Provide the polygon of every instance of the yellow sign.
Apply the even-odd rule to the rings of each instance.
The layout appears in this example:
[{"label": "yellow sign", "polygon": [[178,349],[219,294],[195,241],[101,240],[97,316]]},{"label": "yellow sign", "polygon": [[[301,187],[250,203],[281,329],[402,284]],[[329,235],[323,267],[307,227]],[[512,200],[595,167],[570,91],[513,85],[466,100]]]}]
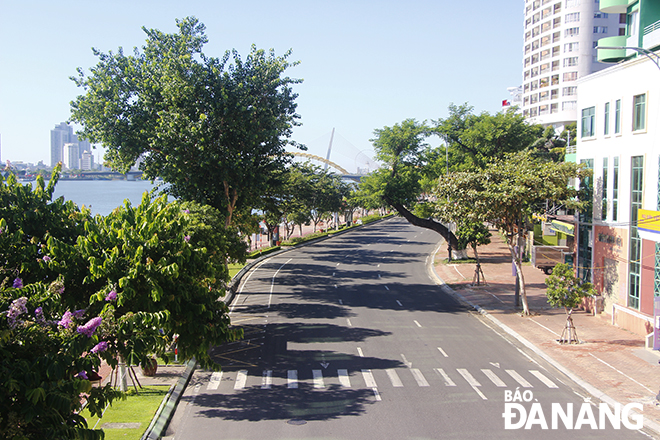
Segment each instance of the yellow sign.
[{"label": "yellow sign", "polygon": [[551,223],[551,229],[556,231],[567,235],[574,236],[574,232],[575,226],[572,224],[559,221],[555,220],[554,219]]},{"label": "yellow sign", "polygon": [[660,212],[648,210],[640,209],[638,211],[638,216],[637,227],[640,238],[657,242],[660,242]]}]

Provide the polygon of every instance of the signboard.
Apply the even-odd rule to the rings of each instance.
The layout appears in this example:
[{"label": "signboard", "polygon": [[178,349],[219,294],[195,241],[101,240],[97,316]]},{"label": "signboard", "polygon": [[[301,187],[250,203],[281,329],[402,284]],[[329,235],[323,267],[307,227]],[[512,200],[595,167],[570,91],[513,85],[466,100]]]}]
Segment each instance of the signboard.
[{"label": "signboard", "polygon": [[553,230],[570,236],[574,236],[574,234],[575,226],[572,224],[559,221],[555,220],[554,219],[551,223],[551,229],[554,229]]},{"label": "signboard", "polygon": [[638,216],[637,227],[640,238],[657,242],[660,242],[660,212],[651,210],[639,209],[638,212]]}]

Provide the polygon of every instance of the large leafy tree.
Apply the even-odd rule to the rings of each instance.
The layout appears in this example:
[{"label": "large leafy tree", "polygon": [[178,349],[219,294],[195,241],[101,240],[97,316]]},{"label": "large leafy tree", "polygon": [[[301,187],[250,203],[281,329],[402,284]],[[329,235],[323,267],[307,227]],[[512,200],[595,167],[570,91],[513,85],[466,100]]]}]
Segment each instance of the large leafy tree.
[{"label": "large leafy tree", "polygon": [[380,199],[392,207],[413,225],[430,229],[435,231],[445,238],[451,248],[458,249],[458,242],[455,235],[443,224],[430,218],[423,218],[414,214],[415,206],[423,199],[422,195],[423,191],[421,180],[434,169],[429,166],[429,147],[424,140],[430,131],[428,126],[413,119],[408,119],[393,126],[375,130],[372,142],[376,151],[376,159],[382,162],[386,165],[370,175],[361,186],[361,199],[366,201],[373,207],[376,203],[374,199]]},{"label": "large leafy tree", "polygon": [[526,295],[524,276],[520,252],[516,252],[516,246],[520,245],[533,215],[546,200],[563,204],[568,207],[578,209],[584,205],[577,198],[577,189],[568,186],[570,178],[583,178],[590,175],[590,171],[574,163],[558,163],[535,158],[530,151],[522,151],[505,157],[489,164],[485,169],[476,171],[455,172],[449,176],[440,178],[437,188],[436,214],[441,218],[453,221],[464,219],[480,222],[487,222],[504,232],[511,255],[516,268],[520,286],[523,309],[525,314],[530,313]]},{"label": "large leafy tree", "polygon": [[137,162],[148,178],[160,177],[170,184],[167,191],[175,197],[211,205],[223,213],[226,227],[232,224],[233,213],[255,205],[262,192],[272,184],[272,178],[289,160],[285,152],[293,126],[299,125],[292,85],[301,81],[283,75],[292,64],[288,60],[290,51],[281,56],[254,47],[244,61],[236,51],[226,52],[222,58],[209,57],[201,50],[207,41],[204,25],[190,17],[177,21],[178,33],[167,34],[155,29],[144,29],[148,39],[141,51],[136,48],[132,55],[126,55],[120,47],[117,53],[93,50],[99,61],[88,76],[81,68],[73,81],[86,92],[72,102],[72,120],[83,125],[82,136],[107,148],[106,161],[116,169],[124,171]]}]

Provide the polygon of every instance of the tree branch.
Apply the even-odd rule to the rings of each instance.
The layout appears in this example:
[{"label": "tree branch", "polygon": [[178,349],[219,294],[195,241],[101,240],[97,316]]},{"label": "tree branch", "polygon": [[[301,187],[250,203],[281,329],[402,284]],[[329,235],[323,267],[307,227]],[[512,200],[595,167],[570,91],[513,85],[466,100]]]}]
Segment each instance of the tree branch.
[{"label": "tree branch", "polygon": [[454,250],[458,250],[458,241],[455,235],[446,227],[442,224],[431,219],[424,219],[416,216],[407,209],[401,203],[395,203],[387,199],[384,200],[395,209],[411,224],[417,226],[432,230],[440,234]]}]

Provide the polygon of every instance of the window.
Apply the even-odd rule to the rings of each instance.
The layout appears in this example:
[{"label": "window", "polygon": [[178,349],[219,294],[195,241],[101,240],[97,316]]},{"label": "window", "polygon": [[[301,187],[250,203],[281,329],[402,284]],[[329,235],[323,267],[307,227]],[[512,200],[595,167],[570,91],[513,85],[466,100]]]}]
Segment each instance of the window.
[{"label": "window", "polygon": [[578,22],[579,22],[580,18],[580,13],[578,12],[574,13],[570,13],[565,15],[565,23]]},{"label": "window", "polygon": [[530,92],[529,91],[529,87],[530,87],[529,83],[525,83],[524,88],[524,93]]},{"label": "window", "polygon": [[530,117],[536,117],[538,114],[538,108],[536,107],[530,109]]},{"label": "window", "polygon": [[549,114],[549,106],[547,105],[540,105],[539,108],[539,115],[544,115]]},{"label": "window", "polygon": [[539,88],[549,87],[549,78],[547,77],[543,78],[542,77],[539,81]]},{"label": "window", "polygon": [[548,17],[552,14],[552,9],[553,8],[549,7],[547,8],[546,8],[541,11],[542,19],[544,19]]},{"label": "window", "polygon": [[551,53],[550,49],[545,49],[540,52],[540,59],[543,60],[550,58],[550,53]]},{"label": "window", "polygon": [[645,111],[646,101],[646,94],[642,94],[634,96],[633,101],[633,131],[643,130],[645,129],[646,109]]},{"label": "window", "polygon": [[558,85],[559,83],[559,75],[557,74],[551,76],[551,85]]},{"label": "window", "polygon": [[577,108],[577,101],[566,101],[562,102],[562,111],[573,110]]},{"label": "window", "polygon": [[558,89],[552,89],[551,92],[551,98],[552,100],[557,99],[559,95],[558,93]]},{"label": "window", "polygon": [[571,7],[575,7],[579,6],[580,3],[579,0],[566,0],[566,6],[567,8]]},{"label": "window", "polygon": [[541,47],[551,44],[551,37],[550,35],[546,35],[546,36],[541,37]]},{"label": "window", "polygon": [[539,68],[538,66],[531,68],[531,77],[533,78],[539,75]]},{"label": "window", "polygon": [[538,88],[538,81],[532,81],[530,87],[532,91],[537,90]]},{"label": "window", "polygon": [[561,26],[561,17],[558,17],[553,19],[553,28],[557,28],[557,27]]},{"label": "window", "polygon": [[539,101],[545,101],[549,99],[550,93],[549,91],[544,91],[539,94]]},{"label": "window", "polygon": [[606,26],[594,26],[593,29],[593,33],[601,33],[606,34],[608,31],[608,27]]},{"label": "window", "polygon": [[532,37],[535,37],[539,35],[540,33],[540,28],[541,27],[537,26],[532,29]]},{"label": "window", "polygon": [[594,18],[608,18],[608,13],[603,13],[599,11],[595,11],[597,12],[594,12]]},{"label": "window", "polygon": [[550,69],[550,63],[545,63],[540,66],[540,74],[545,74],[549,73]]},{"label": "window", "polygon": [[562,90],[562,96],[572,96],[577,94],[577,87],[573,86],[574,87],[563,87]]},{"label": "window", "polygon": [[563,75],[563,81],[565,82],[574,81],[578,79],[578,73],[576,72],[565,72]]},{"label": "window", "polygon": [[534,40],[536,41],[533,41],[531,46],[533,51],[538,49],[539,47],[539,40]]},{"label": "window", "polygon": [[539,54],[533,54],[531,57],[531,63],[534,64],[538,63],[539,61]]},{"label": "window", "polygon": [[620,133],[621,121],[621,101],[620,99],[615,101],[615,116],[614,133],[616,134]]},{"label": "window", "polygon": [[604,112],[604,135],[609,135],[609,129],[610,109],[610,103],[608,102],[609,103],[605,103]]},{"label": "window", "polygon": [[567,58],[564,58],[563,62],[563,66],[565,67],[576,66],[578,65],[578,57],[571,57]]},{"label": "window", "polygon": [[559,41],[561,37],[560,36],[560,32],[554,32],[552,36],[552,42],[555,43]]},{"label": "window", "polygon": [[532,94],[530,97],[530,104],[534,104],[538,102],[538,94]]},{"label": "window", "polygon": [[604,156],[603,161],[603,165],[602,188],[602,199],[601,220],[607,220],[607,210],[608,202],[607,204],[608,198],[607,192],[608,182],[608,158]]},{"label": "window", "polygon": [[581,138],[592,137],[595,135],[595,107],[591,107],[582,109],[581,126]]},{"label": "window", "polygon": [[575,27],[566,29],[564,33],[565,37],[570,37],[579,35],[579,29],[578,27]]},{"label": "window", "polygon": [[618,191],[619,169],[619,157],[614,157],[613,162],[613,181],[612,204],[612,221],[616,222],[618,219]]},{"label": "window", "polygon": [[549,31],[551,28],[551,23],[549,20],[541,25],[541,32],[543,33]]},{"label": "window", "polygon": [[639,309],[640,302],[641,278],[641,240],[639,236],[637,223],[638,219],[638,210],[642,208],[643,182],[643,156],[636,156],[631,158],[631,230],[629,252],[629,278],[628,307]]},{"label": "window", "polygon": [[552,61],[552,70],[553,72],[559,70],[560,65],[558,60],[554,60],[556,61]]},{"label": "window", "polygon": [[565,53],[572,52],[577,52],[579,49],[579,43],[577,42],[574,42],[570,43],[565,43],[564,46],[564,51]]},{"label": "window", "polygon": [[556,103],[552,103],[550,107],[550,113],[557,113],[558,111],[558,104]]}]

